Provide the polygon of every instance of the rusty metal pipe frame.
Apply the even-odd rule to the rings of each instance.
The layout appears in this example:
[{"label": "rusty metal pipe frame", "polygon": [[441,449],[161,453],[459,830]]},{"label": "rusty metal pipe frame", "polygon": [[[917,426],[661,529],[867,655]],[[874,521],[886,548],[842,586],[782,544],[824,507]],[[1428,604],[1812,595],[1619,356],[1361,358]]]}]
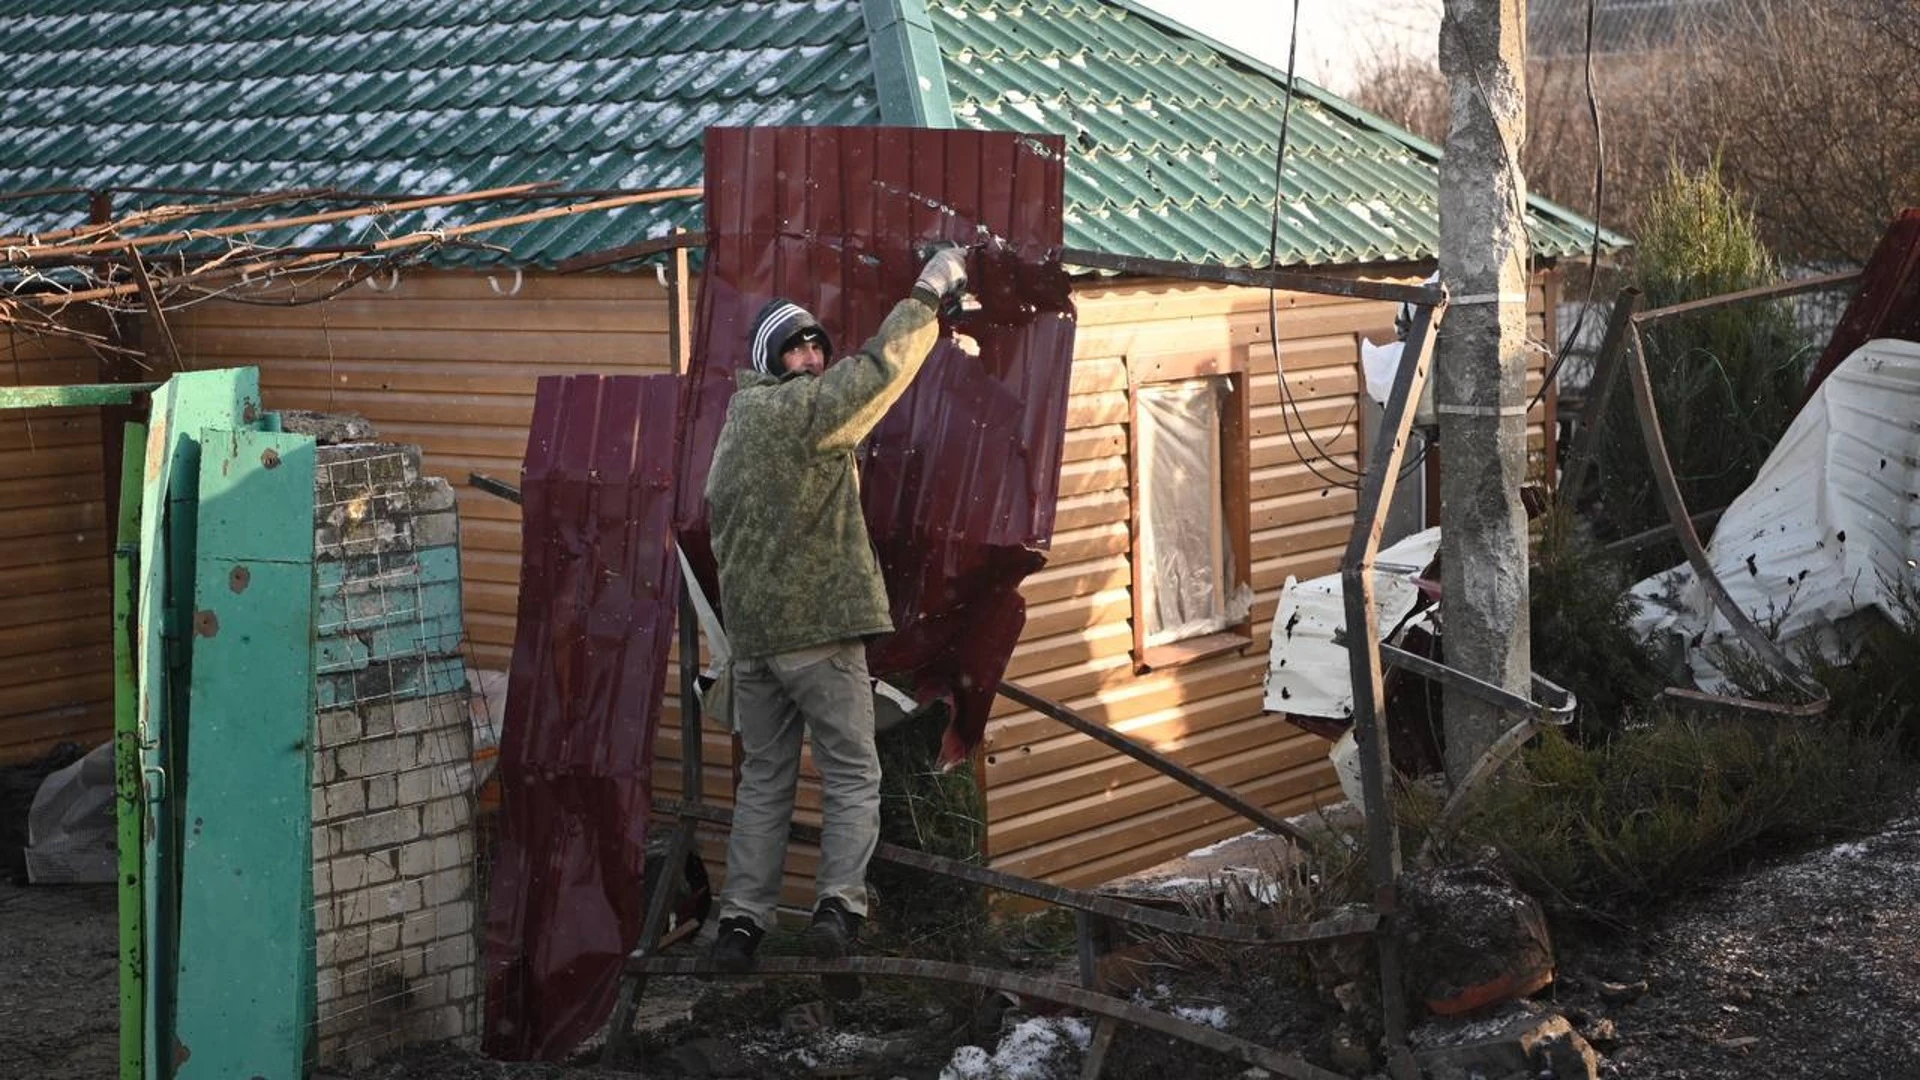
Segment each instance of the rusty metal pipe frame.
[{"label": "rusty metal pipe frame", "polygon": [[[1301,1058],[1201,1025],[1069,984],[983,967],[940,961],[884,957],[855,957],[834,961],[777,957],[759,958],[753,970],[742,977],[795,976],[836,973],[938,980],[986,988],[1044,1000],[1126,1022],[1200,1046],[1242,1062],[1294,1080],[1344,1080],[1343,1075],[1319,1068]],[[713,976],[726,974],[701,960],[658,958],[629,959],[627,972],[663,975]]]},{"label": "rusty metal pipe frame", "polygon": [[1637,317],[1629,325],[1627,363],[1642,433],[1655,482],[1686,557],[1715,606],[1744,644],[1773,666],[1812,701],[1824,701],[1828,695],[1815,681],[1735,603],[1712,567],[1690,517],[1667,451],[1646,360]]},{"label": "rusty metal pipe frame", "polygon": [[1389,507],[1412,426],[1415,407],[1428,376],[1428,339],[1437,320],[1436,306],[1418,305],[1385,409],[1378,440],[1371,452],[1341,570],[1353,704],[1353,729],[1358,747],[1367,836],[1368,864],[1374,890],[1374,908],[1384,924],[1376,936],[1385,1044],[1390,1061],[1403,1061],[1406,1055],[1407,1017],[1399,948],[1392,923],[1397,911],[1397,890],[1401,869],[1399,838],[1390,803],[1390,757],[1387,730],[1380,714],[1384,693],[1377,604],[1373,592],[1373,573],[1386,511]]},{"label": "rusty metal pipe frame", "polygon": [[1523,697],[1496,685],[1434,660],[1384,642],[1379,645],[1382,658],[1387,664],[1460,689],[1490,704],[1512,712],[1542,714],[1550,724],[1563,725],[1570,723],[1579,705],[1574,694],[1536,673],[1530,673],[1532,685],[1538,698]]},{"label": "rusty metal pipe frame", "polygon": [[1151,767],[1162,774],[1230,809],[1270,832],[1287,837],[1309,847],[1314,841],[1305,831],[1220,785],[1130,738],[1078,715],[1072,710],[1013,683],[1003,681],[998,689],[1001,695],[1060,722],[1101,743]]},{"label": "rusty metal pipe frame", "polygon": [[[1376,928],[1379,920],[1370,913],[1343,915],[1304,924],[1283,925],[1204,919],[1181,915],[1088,892],[1053,885],[950,858],[882,842],[876,847],[875,856],[883,861],[1105,917],[1169,933],[1244,944],[1296,944],[1364,935]],[[730,826],[733,816],[729,809],[660,798],[653,803],[654,812],[724,826]],[[792,840],[816,845],[821,839],[820,828],[794,822],[788,830]]]}]

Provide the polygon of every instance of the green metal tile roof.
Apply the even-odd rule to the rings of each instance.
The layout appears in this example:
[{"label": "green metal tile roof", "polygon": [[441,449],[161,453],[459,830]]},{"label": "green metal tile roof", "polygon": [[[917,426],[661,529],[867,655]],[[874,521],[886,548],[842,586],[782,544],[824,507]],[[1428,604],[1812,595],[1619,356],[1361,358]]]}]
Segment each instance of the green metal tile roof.
[{"label": "green metal tile roof", "polygon": [[[434,194],[549,179],[573,190],[641,189],[698,184],[703,130],[709,125],[872,124],[951,110],[959,126],[1068,135],[1068,239],[1073,245],[1168,258],[1264,264],[1283,82],[1278,73],[1121,0],[361,0],[15,0],[0,42],[0,191],[174,187],[252,191],[320,187],[366,192]],[[1294,100],[1278,261],[1291,266],[1429,259],[1437,241],[1437,150],[1304,83]],[[698,223],[698,205],[691,200],[546,221],[485,235],[517,259],[542,265]],[[335,242],[522,211],[538,203],[457,206],[417,218],[300,232],[301,242]],[[0,230],[72,225],[84,215],[84,194],[0,201]],[[1537,254],[1559,256],[1586,249],[1592,226],[1537,200],[1529,221]],[[927,100],[882,99],[879,86],[922,85]],[[180,198],[121,191],[118,211]],[[454,250],[446,258],[496,260],[500,254]]]}]

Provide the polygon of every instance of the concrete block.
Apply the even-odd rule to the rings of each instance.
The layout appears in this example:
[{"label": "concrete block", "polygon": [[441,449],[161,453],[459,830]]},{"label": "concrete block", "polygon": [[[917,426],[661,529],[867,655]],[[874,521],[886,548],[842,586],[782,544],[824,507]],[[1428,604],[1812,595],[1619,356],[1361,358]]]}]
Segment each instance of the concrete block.
[{"label": "concrete block", "polygon": [[390,774],[370,777],[365,780],[367,810],[371,812],[391,809],[397,806],[397,778]]},{"label": "concrete block", "polygon": [[435,870],[463,866],[471,866],[474,860],[473,838],[470,832],[464,831],[455,834],[433,837]]},{"label": "concrete block", "polygon": [[313,891],[316,899],[330,895],[333,891],[329,869],[326,864],[317,864],[312,869],[312,877]]},{"label": "concrete block", "polygon": [[330,748],[358,739],[362,736],[362,725],[360,716],[352,710],[332,710],[319,713],[317,719],[319,746]]},{"label": "concrete block", "polygon": [[428,906],[440,906],[470,900],[472,896],[472,874],[464,868],[457,868],[437,872],[423,881]]},{"label": "concrete block", "polygon": [[365,740],[339,747],[336,752],[337,771],[347,777],[364,778],[379,774],[396,772],[401,748],[397,737],[386,737]]},{"label": "concrete block", "polygon": [[321,790],[324,806],[316,812],[316,820],[335,820],[365,813],[367,809],[366,800],[366,782],[360,778],[325,784]]},{"label": "concrete block", "polygon": [[459,525],[457,513],[450,511],[418,514],[411,519],[413,542],[416,548],[424,548],[453,545],[457,544],[459,539]]},{"label": "concrete block", "polygon": [[450,1000],[462,1001],[470,1000],[476,996],[477,977],[474,967],[471,962],[445,970],[444,976]]},{"label": "concrete block", "polygon": [[459,933],[435,938],[428,947],[428,971],[473,971],[476,965],[478,952],[474,936],[469,933]]},{"label": "concrete block", "polygon": [[362,818],[348,820],[340,825],[341,850],[349,852],[361,852],[381,848],[396,847],[421,837],[421,814],[416,808],[396,807],[389,810],[371,813]]},{"label": "concrete block", "polygon": [[346,891],[389,883],[397,878],[392,851],[376,851],[369,853],[355,853],[342,856],[331,861],[330,866],[334,891]]},{"label": "concrete block", "polygon": [[428,837],[403,845],[398,852],[398,867],[400,875],[409,878],[423,878],[434,872],[434,841]]},{"label": "concrete block", "polygon": [[391,701],[367,702],[360,709],[365,729],[365,734],[369,737],[390,735],[395,733],[397,729],[394,713],[394,705]]},{"label": "concrete block", "polygon": [[1598,1075],[1598,1055],[1563,1016],[1537,1011],[1524,1003],[1510,1011],[1475,1023],[1459,1024],[1436,1019],[1413,1033],[1414,1056],[1424,1075],[1475,1074],[1493,1076],[1550,1074],[1564,1080],[1594,1080]]},{"label": "concrete block", "polygon": [[438,931],[442,937],[451,937],[471,934],[474,927],[474,918],[473,905],[469,903],[457,903],[439,907]]},{"label": "concrete block", "polygon": [[[397,796],[400,803],[408,805],[426,804],[439,795],[444,794],[445,783],[444,768],[435,767],[417,768],[399,773],[397,779]],[[414,755],[417,761],[417,751]]]},{"label": "concrete block", "polygon": [[437,836],[466,829],[472,819],[472,809],[470,800],[464,796],[434,800],[425,807],[425,828],[429,835]]},{"label": "concrete block", "polygon": [[438,909],[426,909],[408,914],[401,926],[400,932],[402,945],[409,948],[422,948],[428,946],[437,937],[438,917]]},{"label": "concrete block", "polygon": [[457,509],[457,496],[452,486],[445,478],[437,476],[422,476],[407,486],[406,498],[417,514]]}]

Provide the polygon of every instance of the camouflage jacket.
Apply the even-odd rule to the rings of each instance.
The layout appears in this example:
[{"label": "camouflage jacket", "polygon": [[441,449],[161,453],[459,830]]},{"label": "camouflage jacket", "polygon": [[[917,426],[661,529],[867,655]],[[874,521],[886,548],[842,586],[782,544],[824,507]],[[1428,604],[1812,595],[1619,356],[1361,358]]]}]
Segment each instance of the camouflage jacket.
[{"label": "camouflage jacket", "polygon": [[913,298],[898,303],[862,350],[831,363],[822,375],[776,378],[744,367],[736,373],[737,387],[717,443],[705,490],[710,510],[712,545],[718,567],[722,616],[734,658],[763,657],[840,639],[892,632],[887,593],[862,513],[856,449],[905,390],[933,348],[938,331],[933,300],[917,289]]}]

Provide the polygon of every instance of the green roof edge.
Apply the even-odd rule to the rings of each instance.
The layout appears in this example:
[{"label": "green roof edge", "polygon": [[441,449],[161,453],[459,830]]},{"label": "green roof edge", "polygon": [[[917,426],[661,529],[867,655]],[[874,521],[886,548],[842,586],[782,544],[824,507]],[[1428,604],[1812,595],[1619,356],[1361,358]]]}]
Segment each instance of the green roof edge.
[{"label": "green roof edge", "polygon": [[[1444,150],[1425,139],[1296,75],[1292,81],[1295,90],[1316,103],[1355,122],[1394,139],[1437,164],[1444,156]],[[1111,4],[1172,31],[1191,37],[1237,62],[1285,84],[1289,79],[1286,72],[1132,0],[1105,0]],[[1597,230],[1603,247],[1618,249],[1633,246],[1630,239],[1530,191],[1527,196],[1528,208],[1592,236]]]},{"label": "green roof edge", "polygon": [[938,41],[925,0],[860,0],[867,28],[879,108],[885,124],[950,129],[956,124]]}]

